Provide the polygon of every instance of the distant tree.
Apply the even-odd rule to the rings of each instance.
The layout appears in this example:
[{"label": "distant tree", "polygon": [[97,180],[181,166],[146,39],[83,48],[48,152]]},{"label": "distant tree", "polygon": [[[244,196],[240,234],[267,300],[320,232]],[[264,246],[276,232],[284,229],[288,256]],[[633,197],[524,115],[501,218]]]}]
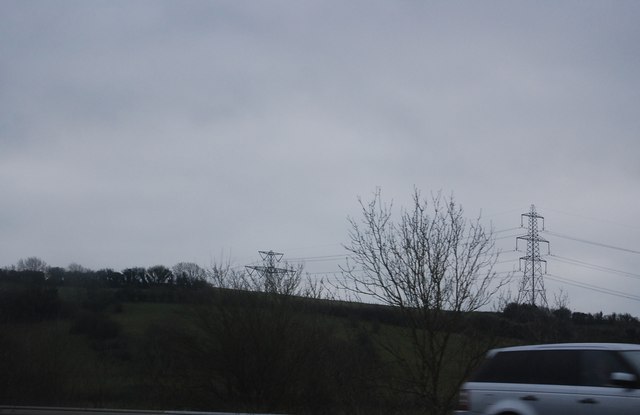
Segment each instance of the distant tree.
[{"label": "distant tree", "polygon": [[101,280],[105,282],[108,286],[113,287],[119,287],[123,286],[125,282],[125,278],[123,274],[114,270],[109,268],[105,268],[97,271],[96,273],[96,277]]},{"label": "distant tree", "polygon": [[44,284],[46,280],[46,276],[44,272],[40,271],[28,270],[21,271],[15,271],[15,280],[25,285],[34,286],[39,286]]},{"label": "distant tree", "polygon": [[503,316],[516,324],[512,328],[514,331],[508,336],[534,343],[539,343],[565,341],[570,341],[572,334],[572,328],[570,324],[571,311],[565,308],[561,308],[553,311],[545,307],[540,307],[530,304],[513,302],[507,305],[503,311]]},{"label": "distant tree", "polygon": [[577,312],[573,312],[571,316],[571,320],[575,323],[573,324],[582,325],[587,325],[594,324],[594,320],[593,315],[589,314],[590,313]]},{"label": "distant tree", "polygon": [[243,270],[236,269],[227,264],[213,264],[208,271],[211,283],[217,288],[213,289],[211,301],[207,305],[199,307],[197,321],[201,331],[205,335],[207,348],[202,351],[202,367],[210,377],[211,393],[224,401],[235,403],[230,409],[253,412],[296,412],[294,407],[300,404],[302,391],[308,385],[309,394],[318,392],[319,385],[312,387],[316,370],[307,369],[319,358],[323,339],[330,337],[319,333],[319,327],[302,312],[303,303],[298,295],[303,295],[302,287],[298,284],[302,270],[298,268],[291,270],[291,275],[279,275],[277,279],[267,283],[264,273],[249,275]]},{"label": "distant tree", "polygon": [[67,270],[68,272],[81,273],[86,273],[91,272],[91,270],[77,263],[73,262],[68,265]]},{"label": "distant tree", "polygon": [[247,291],[251,289],[246,273],[242,270],[238,270],[232,267],[229,262],[222,262],[220,263],[213,263],[207,270],[207,276],[210,283],[215,287],[224,289],[241,290]]},{"label": "distant tree", "polygon": [[146,276],[146,269],[141,267],[134,267],[132,268],[127,268],[122,271],[124,277],[124,281],[125,285],[143,285],[147,283]]},{"label": "distant tree", "polygon": [[349,243],[345,247],[351,254],[352,259],[344,269],[345,281],[343,288],[357,295],[395,307],[401,312],[408,327],[406,331],[408,348],[388,343],[383,345],[393,357],[396,364],[403,374],[402,388],[408,393],[419,398],[425,413],[436,415],[444,415],[450,411],[460,385],[486,350],[488,344],[482,342],[481,332],[473,341],[463,341],[456,335],[464,330],[465,316],[487,304],[506,281],[497,278],[493,268],[497,258],[492,232],[481,225],[479,218],[471,222],[464,218],[462,209],[454,200],[435,195],[430,201],[424,200],[416,188],[410,208],[401,210],[399,221],[394,220],[391,207],[382,201],[380,189],[368,204],[361,201],[361,220],[350,219]]},{"label": "distant tree", "polygon": [[47,269],[46,278],[47,280],[55,285],[59,285],[64,283],[65,277],[66,272],[64,268],[58,267],[51,267]]},{"label": "distant tree", "polygon": [[37,257],[33,256],[34,257],[29,257],[25,259],[19,259],[16,265],[16,270],[21,271],[31,271],[46,272],[48,268],[47,263],[43,260]]},{"label": "distant tree", "polygon": [[515,302],[509,304],[503,309],[503,316],[510,320],[516,321],[520,323],[526,323],[539,321],[548,317],[549,313],[547,309],[538,307],[530,304],[523,304]]},{"label": "distant tree", "polygon": [[146,280],[151,284],[157,285],[170,283],[173,277],[172,271],[166,267],[162,265],[154,265],[156,266],[149,267],[146,272]]},{"label": "distant tree", "polygon": [[275,271],[263,270],[246,274],[245,277],[248,288],[253,291],[285,296],[300,295],[303,293],[302,286],[302,276],[303,266],[299,264],[296,268],[285,263]]},{"label": "distant tree", "polygon": [[207,277],[207,273],[205,269],[194,263],[190,262],[181,262],[173,266],[172,270],[175,280],[176,284],[182,286],[191,286],[200,283],[204,283]]},{"label": "distant tree", "polygon": [[208,277],[211,284],[217,287],[248,291],[259,292],[269,294],[273,297],[288,298],[291,296],[304,296],[316,292],[302,285],[303,265],[291,266],[285,262],[277,267],[269,266],[265,266],[251,272],[247,272],[243,270],[236,270],[231,267],[229,263],[223,264],[213,264],[208,271]]},{"label": "distant tree", "polygon": [[555,317],[561,320],[570,320],[572,315],[572,314],[571,310],[565,307],[561,307],[552,311]]},{"label": "distant tree", "polygon": [[638,319],[628,313],[618,314],[618,319],[620,322],[627,323],[631,323],[636,324],[638,323]]}]

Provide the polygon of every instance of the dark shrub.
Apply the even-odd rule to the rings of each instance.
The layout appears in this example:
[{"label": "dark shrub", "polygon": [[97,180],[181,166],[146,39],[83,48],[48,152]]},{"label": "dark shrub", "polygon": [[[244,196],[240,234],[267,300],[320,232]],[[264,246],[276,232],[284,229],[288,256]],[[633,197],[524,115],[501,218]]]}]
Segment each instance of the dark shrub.
[{"label": "dark shrub", "polygon": [[116,338],[120,335],[121,331],[120,325],[103,314],[90,311],[82,311],[77,317],[71,328],[71,334],[82,334],[86,335],[93,340],[104,340]]}]

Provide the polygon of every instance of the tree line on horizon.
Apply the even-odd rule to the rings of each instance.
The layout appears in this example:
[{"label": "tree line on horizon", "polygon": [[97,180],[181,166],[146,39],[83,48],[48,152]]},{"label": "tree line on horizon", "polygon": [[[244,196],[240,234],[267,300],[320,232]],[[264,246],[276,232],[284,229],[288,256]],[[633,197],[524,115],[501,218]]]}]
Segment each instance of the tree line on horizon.
[{"label": "tree line on horizon", "polygon": [[111,287],[134,286],[172,285],[183,286],[190,286],[206,283],[209,274],[207,270],[195,263],[189,262],[180,262],[169,268],[163,265],[155,265],[147,268],[143,267],[129,267],[117,272],[111,268],[105,268],[95,271],[73,262],[66,268],[49,265],[39,257],[34,256],[23,259],[19,259],[16,264],[0,269],[4,279],[9,279],[18,272],[32,272],[33,277],[37,276],[41,279],[53,285],[63,285],[68,284],[72,285],[101,284]]}]

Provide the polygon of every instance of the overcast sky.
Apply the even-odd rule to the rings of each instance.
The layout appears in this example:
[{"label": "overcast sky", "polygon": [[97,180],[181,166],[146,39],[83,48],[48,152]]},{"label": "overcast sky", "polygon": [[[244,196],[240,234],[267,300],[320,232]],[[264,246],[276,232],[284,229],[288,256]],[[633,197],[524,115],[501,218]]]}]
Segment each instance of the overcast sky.
[{"label": "overcast sky", "polygon": [[[640,313],[640,1],[160,1],[59,1],[0,0],[0,266],[10,266],[26,256],[38,256],[54,267],[75,263],[94,269],[194,262],[204,266],[225,257],[239,266],[259,261],[258,250],[277,250],[293,261],[305,260],[307,270],[319,279],[337,272],[348,230],[347,217],[358,215],[358,196],[367,199],[380,186],[384,198],[402,206],[413,190],[452,192],[471,218],[479,214],[492,223],[504,254],[500,270],[513,269],[524,252],[514,252],[516,228],[532,203],[544,218],[552,253],[545,282],[550,298],[562,287],[572,310]],[[623,293],[632,299],[575,286],[576,282]]]}]

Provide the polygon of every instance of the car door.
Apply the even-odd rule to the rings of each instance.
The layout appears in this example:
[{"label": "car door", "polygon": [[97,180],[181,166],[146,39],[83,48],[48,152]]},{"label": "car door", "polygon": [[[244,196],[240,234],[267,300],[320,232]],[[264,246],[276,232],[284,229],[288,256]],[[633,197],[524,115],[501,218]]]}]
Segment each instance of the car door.
[{"label": "car door", "polygon": [[580,409],[580,413],[586,415],[636,415],[640,413],[640,391],[637,389],[631,389],[616,387],[580,387],[576,392],[576,404]]},{"label": "car door", "polygon": [[541,350],[533,353],[529,356],[531,369],[529,392],[518,399],[527,402],[539,415],[583,415],[575,404],[575,386],[579,381],[580,354],[576,350]]},{"label": "car door", "polygon": [[[616,352],[604,350],[585,350],[582,354],[581,386],[576,388],[576,404],[584,415],[636,415],[640,413],[640,391],[638,387],[637,377],[634,372],[634,368],[627,364]],[[615,381],[615,377],[629,377],[625,385]]]},{"label": "car door", "polygon": [[549,349],[547,350],[522,350],[497,352],[475,375],[471,393],[474,403],[473,410],[479,413],[497,414],[502,413],[515,413],[529,415],[583,415],[576,402],[575,389],[580,381],[580,355],[578,350],[560,349]]}]

